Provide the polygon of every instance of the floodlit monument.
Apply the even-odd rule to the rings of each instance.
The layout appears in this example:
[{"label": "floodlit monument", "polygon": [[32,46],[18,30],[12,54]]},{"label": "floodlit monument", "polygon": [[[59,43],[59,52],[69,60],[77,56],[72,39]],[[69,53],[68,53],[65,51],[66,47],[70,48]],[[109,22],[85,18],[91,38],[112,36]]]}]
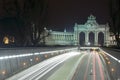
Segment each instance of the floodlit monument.
[{"label": "floodlit monument", "polygon": [[90,15],[87,20],[85,24],[79,24],[75,23],[74,28],[74,32],[67,32],[65,29],[64,32],[54,31],[50,30],[50,34],[52,34],[48,37],[46,37],[45,42],[48,45],[73,45],[88,46],[109,46],[110,44],[110,37],[109,26],[110,25],[106,24],[101,25],[96,22],[96,17],[92,15]]}]

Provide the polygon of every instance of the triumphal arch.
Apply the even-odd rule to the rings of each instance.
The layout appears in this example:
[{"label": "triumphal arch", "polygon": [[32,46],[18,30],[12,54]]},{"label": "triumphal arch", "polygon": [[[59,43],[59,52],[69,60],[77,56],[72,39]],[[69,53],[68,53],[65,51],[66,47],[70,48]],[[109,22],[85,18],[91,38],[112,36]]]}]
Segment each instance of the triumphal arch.
[{"label": "triumphal arch", "polygon": [[96,17],[92,15],[90,15],[87,20],[86,23],[82,24],[77,24],[76,22],[74,26],[74,30],[73,32],[69,32],[65,30],[63,31],[65,32],[55,31],[50,30],[51,35],[50,36],[46,38],[46,44],[51,45],[73,45],[88,46],[107,46],[111,43],[108,42],[110,42],[109,40],[110,36],[109,31],[109,26],[106,22],[106,24],[98,24],[96,20]]},{"label": "triumphal arch", "polygon": [[81,25],[77,24],[78,23],[75,23],[74,30],[74,34],[75,42],[83,46],[84,45],[100,46],[101,46],[110,44],[109,43],[109,28],[108,24],[100,25],[96,22],[96,17],[92,15],[91,14],[88,18],[87,22],[85,24]]}]

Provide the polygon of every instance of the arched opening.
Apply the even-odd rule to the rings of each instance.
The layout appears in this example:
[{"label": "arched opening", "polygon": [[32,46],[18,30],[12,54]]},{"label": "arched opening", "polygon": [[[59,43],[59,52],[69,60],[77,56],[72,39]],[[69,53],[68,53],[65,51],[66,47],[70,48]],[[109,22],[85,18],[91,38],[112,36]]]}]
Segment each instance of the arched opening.
[{"label": "arched opening", "polygon": [[85,33],[83,32],[82,31],[79,35],[79,42],[80,46],[84,46],[85,44]]},{"label": "arched opening", "polygon": [[104,33],[103,32],[99,32],[98,35],[98,44],[99,46],[103,46],[104,44]]},{"label": "arched opening", "polygon": [[92,47],[94,44],[95,37],[93,32],[90,32],[89,35],[89,42]]}]

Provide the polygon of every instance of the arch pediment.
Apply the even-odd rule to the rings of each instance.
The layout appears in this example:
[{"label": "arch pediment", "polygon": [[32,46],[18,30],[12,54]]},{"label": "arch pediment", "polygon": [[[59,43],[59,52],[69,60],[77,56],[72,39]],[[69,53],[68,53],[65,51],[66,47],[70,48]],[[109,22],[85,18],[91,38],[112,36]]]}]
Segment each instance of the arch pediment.
[{"label": "arch pediment", "polygon": [[88,18],[87,22],[85,24],[86,28],[97,28],[98,27],[98,23],[96,21],[96,17],[92,15],[91,14]]},{"label": "arch pediment", "polygon": [[86,22],[85,27],[89,29],[92,28],[98,28],[99,25],[95,23],[87,23]]}]

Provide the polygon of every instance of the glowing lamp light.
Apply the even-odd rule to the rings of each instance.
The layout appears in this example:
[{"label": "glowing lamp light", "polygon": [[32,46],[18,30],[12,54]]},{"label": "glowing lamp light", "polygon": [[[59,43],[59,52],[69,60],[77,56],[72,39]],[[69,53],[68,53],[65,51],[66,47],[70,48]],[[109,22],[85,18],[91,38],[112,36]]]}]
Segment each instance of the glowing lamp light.
[{"label": "glowing lamp light", "polygon": [[30,59],[30,61],[33,61],[33,59]]},{"label": "glowing lamp light", "polygon": [[[96,48],[92,48],[94,52],[96,49]],[[89,44],[90,46],[90,43]]]},{"label": "glowing lamp light", "polygon": [[111,68],[111,71],[114,72],[116,70],[113,68]]},{"label": "glowing lamp light", "polygon": [[13,42],[14,44],[15,40],[13,36],[11,42]]},{"label": "glowing lamp light", "polygon": [[108,60],[108,64],[111,64],[110,60],[109,62]]},{"label": "glowing lamp light", "polygon": [[9,38],[5,36],[3,39],[4,44],[9,44]]},{"label": "glowing lamp light", "polygon": [[26,64],[24,61],[23,65],[25,66]]},{"label": "glowing lamp light", "polygon": [[34,59],[37,61],[40,59],[38,57]]},{"label": "glowing lamp light", "polygon": [[110,60],[107,58],[106,56],[106,60]]},{"label": "glowing lamp light", "polygon": [[117,61],[120,63],[120,60]]},{"label": "glowing lamp light", "polygon": [[88,47],[91,43],[89,42],[87,43]]},{"label": "glowing lamp light", "polygon": [[6,71],[2,71],[2,74],[5,75],[6,73]]},{"label": "glowing lamp light", "polygon": [[45,58],[49,57],[47,56],[49,55],[45,55]]}]

